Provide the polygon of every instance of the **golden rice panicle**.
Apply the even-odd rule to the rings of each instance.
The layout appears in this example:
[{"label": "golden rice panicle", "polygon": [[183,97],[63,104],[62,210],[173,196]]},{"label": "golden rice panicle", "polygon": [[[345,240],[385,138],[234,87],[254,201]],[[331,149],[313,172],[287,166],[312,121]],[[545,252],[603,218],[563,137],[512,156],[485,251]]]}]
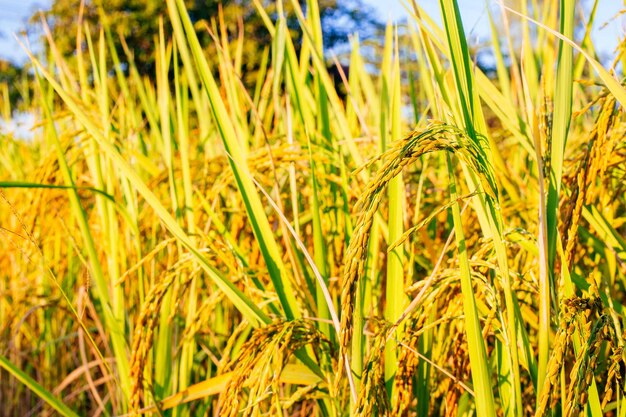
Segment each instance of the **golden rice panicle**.
[{"label": "golden rice panicle", "polygon": [[[301,320],[288,321],[279,320],[259,329],[255,330],[252,336],[242,347],[238,356],[230,361],[226,368],[233,369],[233,375],[219,399],[220,415],[235,417],[242,412],[244,416],[255,415],[269,402],[270,415],[281,415],[284,407],[277,408],[277,404],[281,404],[279,378],[281,372],[295,351],[307,345],[312,346],[316,353],[321,354],[329,349],[329,342],[312,322]],[[242,398],[244,387],[248,388],[247,401]],[[300,391],[299,400],[305,399],[304,391]],[[315,387],[309,387],[307,392],[312,393]],[[294,398],[285,404],[293,404]]]},{"label": "golden rice panicle", "polygon": [[419,336],[418,329],[422,328],[425,316],[421,316],[416,318],[411,319],[406,327],[404,338],[399,344],[400,348],[400,353],[398,357],[398,369],[394,378],[393,397],[391,401],[392,409],[391,415],[396,416],[402,416],[406,414],[414,398],[413,388],[414,376],[418,368],[419,358],[417,354],[418,350]]},{"label": "golden rice panicle", "polygon": [[[363,275],[366,262],[369,238],[375,215],[381,204],[384,190],[391,179],[395,178],[406,166],[418,160],[422,155],[437,151],[446,151],[454,153],[461,160],[472,168],[478,175],[485,191],[490,197],[495,198],[497,188],[492,169],[482,149],[461,130],[453,126],[439,122],[432,122],[425,129],[413,131],[399,141],[381,157],[384,163],[370,182],[356,204],[356,210],[361,212],[353,233],[346,255],[342,285],[340,355],[344,356],[350,344],[352,336],[352,322],[357,284]],[[336,377],[339,382],[341,373]]]},{"label": "golden rice panicle", "polygon": [[390,325],[384,322],[378,322],[380,328],[377,330],[376,335],[372,341],[369,355],[363,370],[361,384],[354,410],[354,417],[365,417],[374,415],[381,416],[390,416],[390,407],[386,389],[384,371],[384,352],[387,340],[387,336]]},{"label": "golden rice panicle", "polygon": [[589,174],[586,183],[586,195],[585,204],[591,204],[593,200],[597,198],[602,190],[598,186],[602,181],[605,175],[607,167],[611,163],[615,147],[620,139],[620,136],[614,133],[618,119],[618,113],[616,109],[616,100],[613,95],[609,95],[601,101],[602,105],[594,126],[592,132],[594,138],[590,152]]},{"label": "golden rice panicle", "polygon": [[585,413],[585,408],[588,401],[588,390],[595,376],[595,371],[597,367],[601,348],[603,342],[610,339],[611,335],[610,320],[609,316],[603,314],[597,321],[593,327],[586,344],[579,354],[570,375],[570,383],[568,389],[567,399],[565,405],[565,417],[584,417]]},{"label": "golden rice panicle", "polygon": [[559,329],[555,338],[553,349],[551,356],[548,363],[548,374],[540,396],[538,405],[535,413],[535,417],[540,417],[545,415],[551,396],[560,391],[553,388],[557,386],[560,374],[564,364],[564,361],[571,343],[571,338],[575,331],[575,319],[577,311],[565,303],[562,303],[561,310],[561,317]]},{"label": "golden rice panicle", "polygon": [[599,195],[603,179],[617,142],[618,135],[612,133],[617,122],[616,101],[613,96],[607,96],[597,101],[601,102],[601,109],[597,116],[593,127],[589,133],[587,138],[585,151],[578,168],[574,173],[574,178],[569,180],[571,184],[571,196],[565,203],[568,208],[563,225],[565,240],[565,253],[567,262],[571,265],[573,255],[575,251],[578,238],[578,226],[584,205],[590,205]]},{"label": "golden rice panicle", "polygon": [[431,365],[438,369],[430,377],[432,381],[431,404],[429,412],[437,415],[454,416],[458,415],[458,407],[461,396],[472,389],[464,382],[470,380],[470,373],[469,354],[465,334],[461,329],[462,324],[458,319],[458,314],[454,314],[450,321],[447,329],[442,329],[437,333],[448,335],[443,346],[432,352],[433,356]]},{"label": "golden rice panicle", "polygon": [[153,287],[147,296],[143,307],[135,325],[135,331],[132,344],[131,365],[131,379],[130,410],[134,412],[140,410],[143,393],[144,370],[153,344],[153,335],[159,319],[159,313],[163,299],[168,290],[179,276],[177,273],[169,273],[158,283]]},{"label": "golden rice panicle", "polygon": [[[540,395],[535,417],[543,416],[547,412],[549,400],[553,400],[551,406],[555,404],[560,390],[556,389],[561,371],[565,366],[565,360],[571,346],[577,323],[583,326],[578,330],[587,343],[576,359],[570,378],[570,384],[567,394],[567,404],[571,404],[567,415],[579,410],[576,402],[582,400],[587,401],[587,392],[590,382],[597,365],[597,358],[602,341],[611,339],[606,315],[601,315],[592,327],[593,318],[603,311],[601,299],[595,295],[590,297],[572,297],[562,301],[560,323],[554,343],[553,350],[548,365],[548,373],[545,384]],[[594,292],[593,286],[590,292]]]},{"label": "golden rice panicle", "polygon": [[613,340],[611,344],[612,353],[610,358],[610,362],[607,373],[606,383],[601,406],[604,409],[611,400],[615,391],[623,395],[625,391],[623,386],[624,374],[624,370],[626,366],[626,362],[624,360],[624,347],[619,345],[624,340],[624,336],[622,334],[622,341]]}]

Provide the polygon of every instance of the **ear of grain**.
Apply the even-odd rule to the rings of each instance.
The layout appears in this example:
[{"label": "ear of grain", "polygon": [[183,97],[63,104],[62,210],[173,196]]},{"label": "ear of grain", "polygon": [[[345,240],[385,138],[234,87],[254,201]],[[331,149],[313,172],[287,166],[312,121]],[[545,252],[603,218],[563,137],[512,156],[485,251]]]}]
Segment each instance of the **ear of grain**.
[{"label": "ear of grain", "polygon": [[[422,131],[413,132],[406,137],[383,155],[384,164],[370,183],[357,204],[361,213],[349,246],[347,254],[349,260],[345,266],[342,293],[341,329],[340,352],[344,356],[353,336],[353,324],[352,320],[355,307],[356,290],[364,275],[367,248],[375,215],[382,201],[382,194],[391,180],[397,176],[408,165],[427,153],[444,150],[454,153],[465,163],[490,187],[494,187],[492,171],[485,158],[480,156],[482,151],[462,130],[440,123],[433,123]],[[476,333],[471,333],[481,341],[475,352],[480,359],[480,346],[485,354],[481,331],[475,327]],[[470,281],[465,283],[470,286],[469,303],[474,299]],[[484,395],[490,394],[493,401],[490,387]],[[487,359],[481,364],[488,368]],[[477,318],[474,324],[478,326],[477,315],[469,319]],[[489,375],[484,383],[489,385]],[[474,305],[468,304],[475,309],[473,315],[477,314]]]}]

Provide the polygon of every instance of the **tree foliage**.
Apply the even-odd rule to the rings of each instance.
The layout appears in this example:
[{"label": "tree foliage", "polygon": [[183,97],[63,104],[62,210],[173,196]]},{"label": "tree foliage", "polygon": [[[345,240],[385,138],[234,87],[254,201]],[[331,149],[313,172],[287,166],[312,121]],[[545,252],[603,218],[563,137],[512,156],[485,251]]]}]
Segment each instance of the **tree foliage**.
[{"label": "tree foliage", "polygon": [[[120,38],[123,37],[133,54],[133,59],[140,73],[147,75],[154,74],[154,40],[158,35],[159,17],[164,17],[166,32],[169,28],[165,1],[157,0],[86,0],[81,14],[78,0],[54,0],[50,9],[45,14],[59,51],[66,57],[71,57],[77,49],[76,41],[78,24],[85,24],[92,36],[98,33],[103,23],[101,12],[105,15],[115,40],[119,55],[125,57]],[[242,30],[245,41],[243,54],[246,58],[244,70],[252,73],[257,68],[263,48],[271,44],[271,39],[263,21],[250,0],[185,0],[189,14],[197,29],[201,42],[207,47],[213,43],[208,28],[215,29],[220,10],[223,15],[223,21],[230,38],[236,38]],[[364,4],[362,0],[320,0],[319,5],[326,49],[330,50],[346,44],[350,34],[357,33],[362,37],[370,37],[380,29],[381,25],[372,9]],[[290,1],[285,1],[284,7],[288,25],[297,43],[301,42],[301,34],[297,33],[299,26]],[[276,17],[276,2],[272,0],[260,0],[272,17]],[[301,1],[302,8],[306,11],[306,2]],[[84,50],[87,45],[78,45]]]}]

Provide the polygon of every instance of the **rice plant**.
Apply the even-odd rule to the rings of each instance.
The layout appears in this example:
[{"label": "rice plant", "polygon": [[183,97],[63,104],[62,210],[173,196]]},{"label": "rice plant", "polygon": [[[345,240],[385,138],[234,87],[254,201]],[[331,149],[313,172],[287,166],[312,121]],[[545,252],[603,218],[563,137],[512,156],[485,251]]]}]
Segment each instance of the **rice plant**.
[{"label": "rice plant", "polygon": [[[104,10],[101,30],[79,24],[76,55],[64,59],[46,26],[47,57],[29,52],[33,70],[32,87],[23,89],[27,109],[37,120],[31,140],[3,133],[0,154],[0,415],[331,416],[626,416],[623,296],[626,292],[625,120],[626,89],[619,76],[625,49],[621,43],[611,64],[601,64],[589,36],[595,13],[579,23],[583,41],[575,39],[575,1],[518,3],[514,9],[499,3],[489,9],[495,70],[491,73],[476,65],[456,0],[440,0],[441,26],[413,0],[407,25],[386,27],[377,68],[373,68],[358,36],[350,39],[349,72],[331,77],[317,0],[278,2],[270,13],[259,0],[252,1],[272,40],[263,53],[256,83],[246,82],[242,33],[230,33],[217,21],[203,28],[213,40],[212,55],[203,49],[183,0],[167,0],[167,12],[154,39],[155,71],[142,77],[128,47],[120,57]],[[287,24],[288,11],[298,20],[301,38],[296,39]],[[4,98],[3,118],[11,116],[10,102]]]}]

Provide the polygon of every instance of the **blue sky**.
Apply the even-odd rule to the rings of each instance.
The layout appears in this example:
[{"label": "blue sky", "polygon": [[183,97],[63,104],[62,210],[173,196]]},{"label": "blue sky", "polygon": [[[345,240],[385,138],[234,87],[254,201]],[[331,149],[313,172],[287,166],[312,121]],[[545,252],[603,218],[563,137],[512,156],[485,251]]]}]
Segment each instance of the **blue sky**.
[{"label": "blue sky", "polygon": [[[0,0],[0,58],[21,62],[25,60],[25,56],[11,34],[25,27],[26,19],[37,9],[48,6],[52,0]],[[482,0],[458,0],[464,21],[464,27],[471,33],[470,42],[478,40],[482,37],[488,36],[488,22],[486,14],[486,2]],[[603,29],[596,29],[593,34],[595,43],[604,47],[604,53],[610,53],[615,46],[618,38],[625,30],[626,22],[623,18],[619,18]],[[400,0],[364,0],[374,6],[384,20],[390,19],[394,21],[407,16]],[[600,0],[597,18],[597,27],[606,22],[614,16],[620,8],[622,2],[618,0]],[[434,0],[417,0],[433,18],[439,19],[438,1]]]}]

